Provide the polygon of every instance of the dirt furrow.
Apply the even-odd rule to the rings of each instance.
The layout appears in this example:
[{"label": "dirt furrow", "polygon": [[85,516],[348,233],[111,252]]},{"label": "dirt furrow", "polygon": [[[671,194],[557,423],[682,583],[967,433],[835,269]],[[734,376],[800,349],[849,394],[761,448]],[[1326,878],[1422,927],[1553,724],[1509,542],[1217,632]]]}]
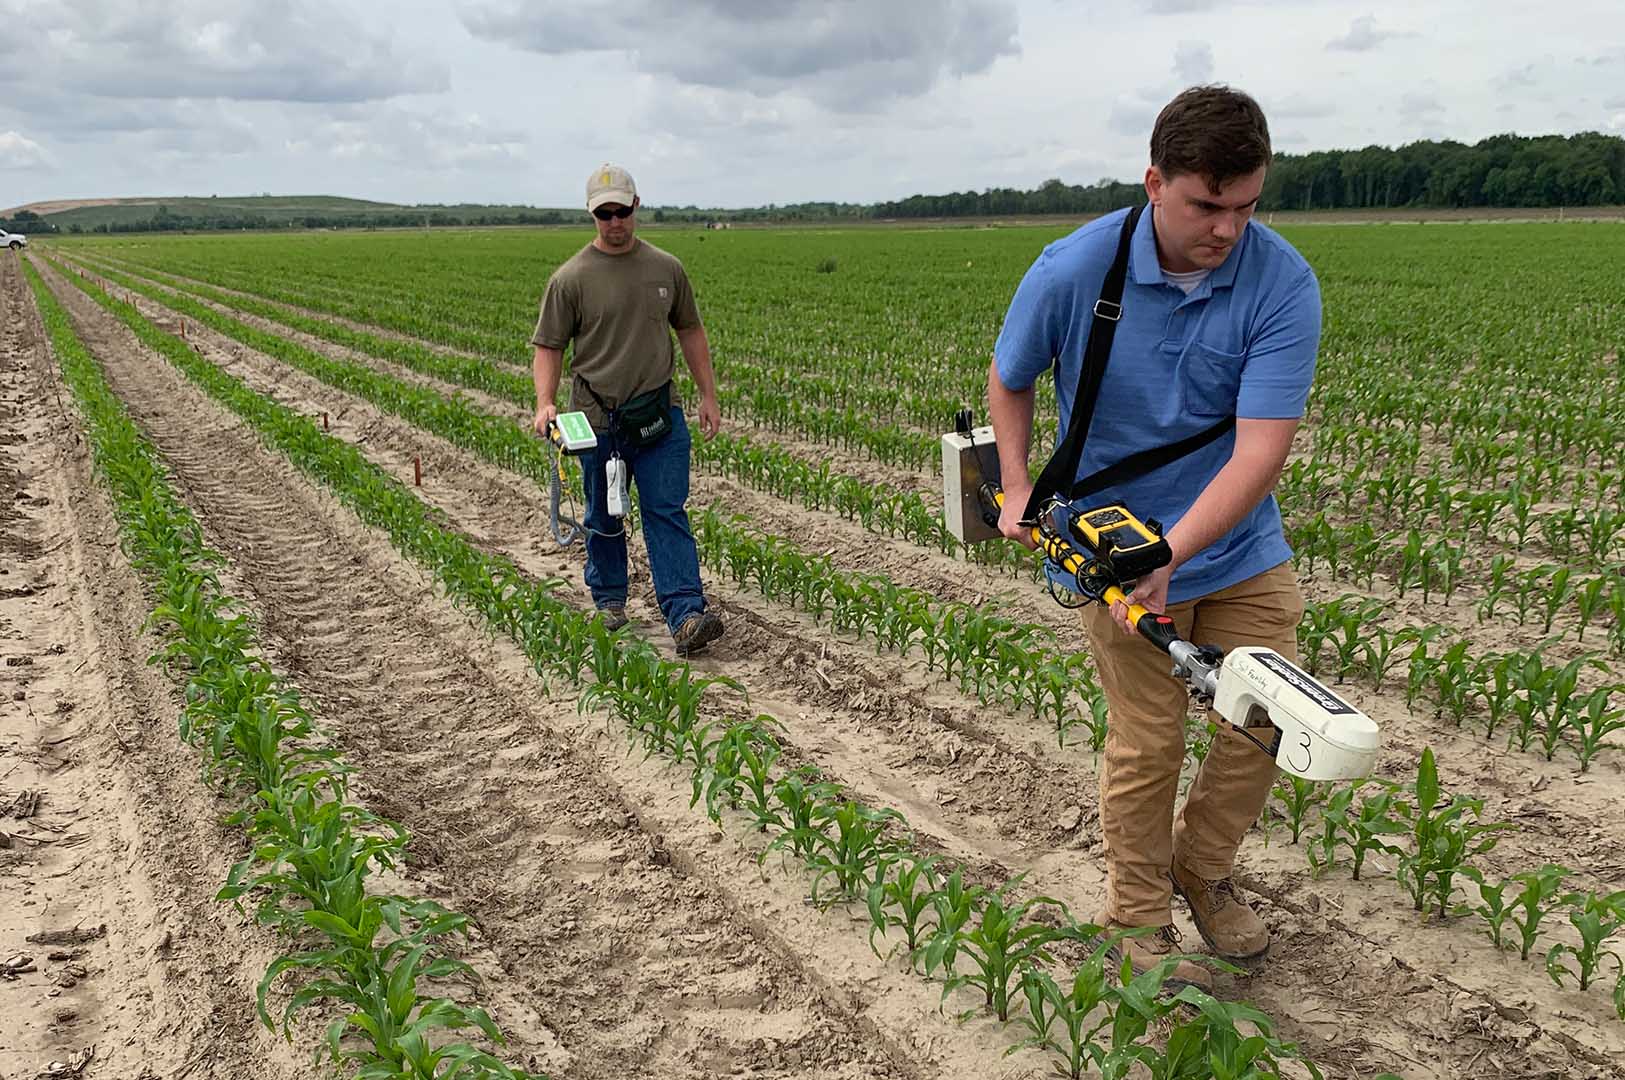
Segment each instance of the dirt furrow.
[{"label": "dirt furrow", "polygon": [[[1099,873],[1092,858],[1094,773],[1085,753],[1062,754],[1058,764],[1037,726],[972,705],[890,658],[878,660],[865,647],[841,643],[803,617],[717,585],[735,627],[706,668],[743,678],[755,701],[790,724],[793,745],[878,801],[904,808],[916,824],[953,853],[998,873],[1026,868],[1036,887],[1074,902],[1082,915],[1092,914],[1099,895]],[[1377,1002],[1349,988],[1391,984],[1392,974],[1422,967],[1406,989],[1420,996],[1415,1014],[1449,1015],[1460,988],[1431,974],[1422,958],[1440,947],[1436,935],[1399,919],[1382,919],[1383,933],[1363,933],[1332,910],[1344,901],[1328,883],[1308,883],[1298,849],[1250,846],[1246,857],[1263,888],[1281,898],[1268,912],[1281,931],[1268,969],[1235,989],[1282,1016],[1288,1030],[1355,1069],[1382,1063],[1418,1038],[1408,1017],[1393,1017]],[[526,483],[440,449],[454,461],[424,492],[465,528],[503,549],[536,572],[559,571],[561,561],[534,540],[536,497]],[[240,347],[203,344],[207,352],[261,389],[309,410],[342,397]],[[1480,1001],[1528,994],[1543,1019],[1575,999],[1543,988],[1538,968],[1513,966],[1503,974],[1464,976]],[[426,439],[348,399],[338,410],[347,433],[358,424],[370,453],[398,468],[407,448]],[[1323,981],[1321,963],[1328,949],[1349,954],[1351,977]],[[1320,1015],[1359,1016],[1362,1044],[1351,1043],[1344,1028],[1317,1024]],[[1392,909],[1397,890],[1381,883],[1354,901]],[[1408,739],[1389,751],[1395,773],[1415,759]],[[1583,999],[1601,1017],[1603,1000]],[[1478,943],[1458,933],[1464,952]],[[1315,895],[1330,888],[1323,910]]]},{"label": "dirt furrow", "polygon": [[[766,1076],[929,1076],[955,1074],[964,1061],[1034,1076],[1037,1066],[997,1065],[1009,1040],[995,1028],[954,1028],[936,1014],[936,989],[877,961],[842,913],[821,914],[804,906],[798,881],[756,868],[753,848],[712,828],[657,763],[625,758],[624,741],[543,692],[515,649],[491,643],[429,594],[421,578],[328,498],[318,496],[99,311],[65,292],[86,337],[110,368],[115,386],[172,461],[189,500],[200,508],[212,540],[224,548],[262,617],[273,656],[313,695],[359,771],[368,801],[400,818],[415,834],[414,877],[480,921],[482,947],[491,949],[494,985],[511,984],[503,1003],[526,1006],[558,1043],[551,1053],[539,1034],[528,1045],[541,1064],[572,1076],[707,1076],[739,1070]],[[380,608],[384,617],[351,620],[348,612]]]},{"label": "dirt furrow", "polygon": [[[1438,722],[1426,711],[1414,713],[1404,705],[1398,672],[1379,695],[1361,684],[1337,685],[1338,691],[1379,720],[1386,736],[1379,776],[1409,778],[1424,746],[1433,746],[1451,786],[1492,798],[1491,811],[1519,823],[1523,831],[1490,856],[1489,867],[1514,871],[1554,861],[1571,867],[1596,888],[1620,879],[1617,851],[1625,849],[1625,819],[1613,811],[1625,782],[1625,752],[1603,753],[1588,776],[1578,776],[1566,752],[1552,763]],[[290,401],[315,413],[335,409],[336,434],[394,452],[378,460],[409,476],[413,454],[432,444],[430,500],[439,500],[476,534],[505,549],[525,548],[529,569],[579,580],[579,552],[560,555],[546,539],[544,500],[527,481],[501,473],[459,450],[216,334],[194,328],[194,338],[258,389],[273,396],[295,391]],[[1010,617],[1055,627],[1062,647],[1087,652],[1080,624],[1053,604],[1041,590],[896,540],[880,538],[834,515],[816,514],[725,478],[696,474],[692,506],[715,504],[743,514],[764,531],[794,538],[803,549],[830,554],[844,570],[879,573],[943,599],[979,604],[995,599]],[[820,627],[716,581],[717,593],[742,609],[792,622],[791,638],[814,641],[821,656],[837,649],[838,667],[868,666],[877,684],[894,686],[910,703],[927,704],[961,733],[1025,750],[1030,756],[1080,770],[1075,787],[1092,792],[1096,763],[1087,749],[1058,748],[1045,726],[997,708],[966,710],[964,696],[925,671],[920,660],[875,662],[871,649],[835,641]],[[436,469],[448,476],[482,476],[490,493],[461,503],[444,491]],[[838,709],[846,696],[819,681],[793,688],[797,700],[810,693]],[[647,591],[633,598],[632,612],[659,623]],[[490,497],[505,500],[510,509],[494,519],[482,509]],[[1307,579],[1306,593],[1325,599],[1333,584]],[[173,318],[167,310],[138,297],[140,304],[156,318]],[[1092,794],[1076,801],[1092,808]]]},{"label": "dirt furrow", "polygon": [[0,1016],[0,1075],[31,1077],[74,1066],[89,1075],[308,1078],[318,1076],[303,1045],[296,1050],[258,1024],[253,1007],[254,983],[273,954],[273,940],[212,897],[239,852],[219,820],[226,811],[198,778],[196,758],[176,739],[178,704],[173,686],[145,662],[155,643],[142,629],[149,604],[116,546],[116,527],[103,489],[92,473],[89,453],[15,258],[0,257],[0,652],[0,948]]}]

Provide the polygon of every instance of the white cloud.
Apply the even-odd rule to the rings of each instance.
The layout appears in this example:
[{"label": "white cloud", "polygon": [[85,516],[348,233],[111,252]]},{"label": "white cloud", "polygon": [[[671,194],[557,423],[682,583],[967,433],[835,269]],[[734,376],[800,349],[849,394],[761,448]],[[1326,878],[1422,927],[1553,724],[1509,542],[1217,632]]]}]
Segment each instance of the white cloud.
[{"label": "white cloud", "polygon": [[838,111],[877,111],[895,100],[923,95],[943,79],[983,73],[1000,57],[1018,54],[1016,12],[1010,0],[890,0],[882,5],[832,4],[819,0],[784,0],[771,4],[740,3],[735,0],[699,0],[685,7],[654,0],[576,0],[572,2],[520,3],[515,0],[483,0],[460,8],[462,24],[476,37],[550,56],[592,53],[621,55],[635,71],[670,78],[679,84],[749,92],[758,96],[797,93]]},{"label": "white cloud", "polygon": [[10,130],[0,133],[0,170],[18,170],[35,169],[47,166],[51,161],[50,155],[39,143],[16,131]]},{"label": "white cloud", "polygon": [[1354,19],[1348,32],[1341,37],[1334,39],[1327,44],[1327,49],[1360,52],[1369,51],[1376,48],[1384,41],[1398,35],[1391,31],[1378,30],[1374,15],[1363,15]]},{"label": "white cloud", "polygon": [[1141,137],[1148,140],[1159,109],[1145,105],[1135,101],[1120,101],[1112,106],[1109,116],[1108,125],[1112,131],[1120,135]]},{"label": "white cloud", "polygon": [[445,91],[450,72],[442,60],[402,55],[381,20],[369,16],[357,18],[318,0],[10,0],[2,8],[9,48],[24,50],[30,71],[50,71],[52,84],[71,94],[118,99],[209,98],[298,102],[348,102],[384,99],[406,93]]},{"label": "white cloud", "polygon": [[371,164],[408,165],[416,163],[444,169],[516,167],[522,165],[526,157],[526,142],[522,132],[494,127],[477,115],[436,115],[389,105],[368,105],[338,110],[332,117],[314,125],[302,138],[293,141],[300,151]]},{"label": "white cloud", "polygon": [[[3,186],[8,201],[137,194],[330,193],[403,201],[485,201],[577,206],[585,172],[602,160],[624,160],[657,205],[743,206],[817,199],[882,200],[929,192],[1137,178],[1145,168],[1147,135],[1159,109],[1189,81],[1221,79],[1254,94],[1265,108],[1281,148],[1295,151],[1399,144],[1426,136],[1472,142],[1501,131],[1535,134],[1592,128],[1625,135],[1625,48],[1621,47],[1619,0],[1568,0],[1564,18],[1511,0],[1436,0],[1424,22],[1394,0],[1352,6],[1275,0],[1146,0],[1126,5],[1099,0],[702,0],[666,6],[638,0],[396,0],[388,7],[350,0],[0,0],[0,24],[19,47],[0,52],[0,127],[41,147],[40,154],[12,139]],[[491,15],[509,20],[472,33],[468,21]],[[1333,38],[1378,47],[1325,52]]]},{"label": "white cloud", "polygon": [[1215,68],[1214,54],[1210,44],[1203,41],[1181,41],[1175,49],[1173,68],[1175,73],[1184,84],[1206,83],[1212,78]]},{"label": "white cloud", "polygon": [[1408,91],[1400,96],[1399,111],[1402,116],[1411,121],[1420,121],[1435,114],[1445,112],[1445,107],[1433,90],[1420,90],[1418,91]]}]

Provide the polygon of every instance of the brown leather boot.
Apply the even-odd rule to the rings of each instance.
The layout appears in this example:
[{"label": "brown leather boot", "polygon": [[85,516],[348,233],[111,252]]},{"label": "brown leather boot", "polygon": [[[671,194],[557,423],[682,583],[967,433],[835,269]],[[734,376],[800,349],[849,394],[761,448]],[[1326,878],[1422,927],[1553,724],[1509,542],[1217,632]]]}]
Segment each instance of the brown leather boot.
[{"label": "brown leather boot", "polygon": [[[1172,955],[1182,952],[1179,947],[1180,937],[1177,928],[1170,924],[1158,928],[1152,933],[1123,939],[1109,953],[1114,963],[1120,964],[1124,953],[1128,956],[1133,972],[1137,976],[1165,961]],[[1189,984],[1209,993],[1213,991],[1213,976],[1209,970],[1192,960],[1184,959],[1177,962],[1162,985],[1171,992]],[[1107,931],[1122,931],[1130,928],[1113,920],[1103,919],[1101,924]]]},{"label": "brown leather boot", "polygon": [[1263,954],[1271,944],[1269,930],[1262,918],[1240,897],[1230,877],[1214,880],[1205,879],[1185,869],[1176,860],[1170,869],[1174,890],[1188,902],[1193,922],[1202,938],[1217,955],[1230,960],[1249,959]]}]

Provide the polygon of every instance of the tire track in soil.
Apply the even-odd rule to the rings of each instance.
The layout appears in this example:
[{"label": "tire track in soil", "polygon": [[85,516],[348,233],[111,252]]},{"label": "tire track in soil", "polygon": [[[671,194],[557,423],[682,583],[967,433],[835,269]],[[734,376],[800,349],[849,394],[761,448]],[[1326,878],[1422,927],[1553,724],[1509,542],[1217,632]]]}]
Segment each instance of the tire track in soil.
[{"label": "tire track in soil", "polygon": [[[758,615],[751,600],[721,589],[732,626],[727,649],[702,664],[708,670],[740,676],[741,661],[753,657],[742,677],[760,706],[791,724],[790,742],[864,795],[902,809],[946,849],[993,877],[1026,868],[1034,887],[1072,902],[1081,914],[1092,914],[1100,894],[1100,874],[1093,864],[1055,846],[1083,847],[1092,837],[1093,814],[1077,795],[1093,786],[1093,772],[1055,767],[989,733],[979,709],[920,705],[916,688],[896,688],[896,663],[835,642],[809,620],[772,608]],[[1477,941],[1437,941],[1425,929],[1385,915],[1379,935],[1339,916],[1347,894],[1375,915],[1396,906],[1367,892],[1331,888],[1325,901],[1297,899],[1306,882],[1297,860],[1278,872],[1266,857],[1264,875],[1253,880],[1268,898],[1264,913],[1279,930],[1268,968],[1238,990],[1278,1017],[1289,1036],[1302,1039],[1319,1058],[1354,1071],[1405,1059],[1407,1048],[1427,1062],[1440,1056],[1438,1033],[1460,1023],[1480,1032],[1483,1009],[1461,1008],[1456,999],[1466,996],[1486,1007],[1506,999],[1538,1007],[1500,1006],[1518,1015],[1535,1015],[1565,1027],[1561,1013],[1577,999],[1540,986],[1538,969],[1515,966],[1508,972],[1466,972],[1470,988],[1427,971],[1436,955],[1446,967],[1458,952],[1473,955]],[[435,452],[449,463],[446,482],[474,492],[447,492],[440,479],[424,495],[469,530],[536,571],[536,543],[523,540],[535,509],[526,481],[507,477],[448,446]],[[222,338],[210,357],[240,374],[257,367],[256,388],[309,410],[345,396]],[[392,438],[386,431],[401,423],[375,414],[362,422],[369,447],[395,447],[395,453],[375,458],[398,469],[403,447],[434,439],[420,432]],[[1504,1035],[1504,1060],[1571,1061],[1571,1052],[1553,1041],[1531,1052],[1516,1047],[1531,1035]],[[1409,1016],[1395,1016],[1369,989],[1397,986],[1412,999]],[[371,408],[351,400],[340,411],[355,421]],[[1602,1002],[1592,995],[1592,1019],[1603,1016]],[[1324,964],[1339,962],[1339,975],[1328,980]],[[838,663],[819,666],[831,654]]]},{"label": "tire track in soil", "polygon": [[[1378,720],[1386,735],[1380,775],[1411,777],[1423,748],[1431,744],[1444,762],[1446,781],[1505,803],[1507,816],[1525,826],[1526,834],[1491,857],[1486,867],[1509,872],[1546,862],[1574,865],[1592,887],[1604,887],[1625,877],[1617,852],[1625,850],[1625,818],[1613,811],[1625,794],[1625,748],[1600,757],[1589,776],[1578,776],[1566,749],[1556,762],[1508,749],[1405,707],[1390,675],[1388,692],[1375,693],[1355,684],[1335,688]],[[802,549],[829,553],[844,570],[880,573],[942,599],[978,604],[995,599],[1006,614],[1018,620],[1051,626],[1065,650],[1087,653],[1087,638],[1078,619],[1060,618],[1043,588],[894,538],[881,537],[833,514],[820,514],[714,473],[695,472],[693,505],[719,504],[744,514],[767,532],[795,538]],[[448,383],[212,302],[199,301],[266,331],[277,333],[327,355],[368,366],[449,397],[459,393],[487,412],[525,422],[523,411],[502,399]],[[1308,573],[1301,582],[1306,598],[1321,603],[1350,591],[1350,585]],[[1472,600],[1458,600],[1454,608],[1438,608],[1431,612],[1470,636],[1486,632],[1471,617]],[[833,452],[830,448],[769,434],[765,436],[810,461]],[[881,467],[880,481],[907,488],[932,479],[909,471]],[[1504,645],[1525,648],[1538,644],[1537,635],[1507,624]],[[378,329],[286,304],[277,305],[293,312],[364,330]],[[459,357],[474,355],[390,331],[385,335]],[[1579,645],[1565,641],[1554,654],[1566,659],[1579,651]],[[1093,772],[1092,758],[1059,754]],[[1392,588],[1373,594],[1393,604]],[[727,426],[763,438],[742,423]],[[1026,737],[1020,730],[1004,734],[1019,741]],[[173,330],[174,315],[159,307]]]},{"label": "tire track in soil", "polygon": [[130,344],[78,311],[79,327],[139,423],[163,452],[177,483],[254,604],[268,654],[316,703],[357,769],[357,796],[414,831],[409,872],[427,891],[477,919],[491,987],[501,990],[498,1020],[534,1065],[572,1077],[711,1076],[743,1069],[760,1076],[878,1077],[914,1075],[893,1065],[850,1020],[827,1006],[799,973],[759,944],[704,881],[676,868],[660,834],[642,829],[637,808],[574,749],[538,732],[541,721],[438,627],[413,612],[423,604],[422,586],[398,592],[373,576],[389,552],[365,551],[330,527],[315,500],[266,464],[241,427],[211,415],[213,405],[188,411],[173,377],[149,379],[155,359],[133,360]]},{"label": "tire track in soil", "polygon": [[[321,1075],[306,1055],[262,1028],[253,1014],[254,964],[263,969],[275,952],[270,937],[212,898],[237,853],[234,835],[219,825],[225,809],[198,779],[196,758],[174,738],[178,712],[173,684],[143,662],[156,643],[143,628],[148,605],[133,571],[117,552],[116,529],[104,488],[93,475],[90,454],[16,259],[0,256],[0,628],[7,662],[0,677],[0,840],[0,950],[0,961],[27,955],[34,966],[0,982],[0,1074],[32,1077],[93,1047],[89,1074],[150,1078],[158,1075],[303,1080]],[[79,941],[26,941],[28,935],[86,930]]]},{"label": "tire track in soil", "polygon": [[[1613,811],[1625,791],[1625,765],[1616,753],[1599,759],[1591,776],[1578,776],[1571,765],[1504,750],[1477,737],[1409,712],[1392,690],[1379,694],[1353,684],[1336,689],[1381,722],[1386,738],[1379,775],[1411,776],[1424,746],[1432,745],[1445,764],[1447,785],[1491,796],[1490,810],[1520,823],[1525,830],[1482,861],[1487,870],[1506,873],[1549,862],[1568,864],[1580,872],[1576,882],[1594,888],[1607,887],[1625,874],[1617,853],[1625,848],[1625,819]],[[723,477],[701,473],[694,476],[695,505],[718,503],[743,513],[767,532],[795,537],[804,550],[827,552],[846,570],[881,573],[934,596],[978,605],[994,598],[1012,618],[1053,626],[1064,649],[1088,652],[1080,622],[1064,616],[1057,624],[1053,605],[1038,587],[1023,587],[1000,575],[896,539],[882,538],[834,515],[818,514]],[[448,396],[459,392],[490,413],[525,418],[510,404],[317,339],[218,304],[209,304],[265,330],[277,332],[328,355],[364,364]],[[960,721],[986,736],[1001,739],[1082,770],[1092,784],[1096,769],[1091,753],[1055,748],[1039,725],[982,714]],[[896,663],[912,693],[946,710],[962,705],[963,697],[926,673],[917,660]],[[1303,589],[1313,599],[1327,599],[1344,589],[1308,576]],[[149,304],[149,309],[174,327],[174,314]],[[1304,864],[1288,862],[1281,869],[1289,877]],[[1261,858],[1260,869],[1278,861]]]}]

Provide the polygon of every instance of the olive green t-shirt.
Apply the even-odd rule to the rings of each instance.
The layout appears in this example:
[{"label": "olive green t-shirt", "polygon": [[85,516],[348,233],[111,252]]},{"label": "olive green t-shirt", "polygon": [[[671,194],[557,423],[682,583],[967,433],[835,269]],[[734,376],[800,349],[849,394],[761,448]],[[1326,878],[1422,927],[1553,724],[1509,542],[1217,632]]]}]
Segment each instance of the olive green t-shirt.
[{"label": "olive green t-shirt", "polygon": [[584,411],[596,430],[607,429],[607,415],[582,385],[584,379],[610,409],[671,380],[676,362],[670,328],[685,330],[702,325],[693,291],[680,260],[639,238],[630,252],[612,256],[589,244],[556,269],[546,285],[532,345],[563,350],[573,339],[570,409]]}]

